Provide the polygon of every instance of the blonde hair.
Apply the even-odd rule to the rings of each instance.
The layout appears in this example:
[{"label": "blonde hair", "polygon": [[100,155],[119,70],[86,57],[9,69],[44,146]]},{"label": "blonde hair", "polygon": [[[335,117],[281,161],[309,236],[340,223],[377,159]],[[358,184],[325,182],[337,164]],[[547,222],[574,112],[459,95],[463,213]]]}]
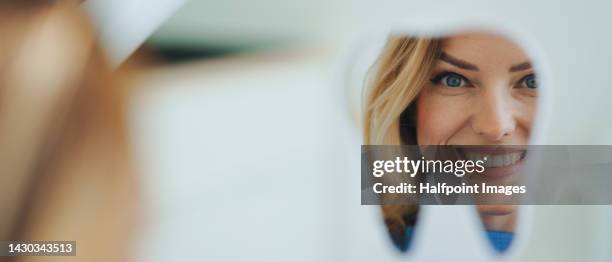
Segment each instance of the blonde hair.
[{"label": "blonde hair", "polygon": [[[416,111],[414,102],[428,79],[439,55],[441,47],[440,39],[405,37],[390,37],[377,62],[374,76],[366,92],[364,108],[364,145],[388,145],[417,144],[416,133],[415,115]],[[394,242],[401,243],[405,242],[404,233],[406,226],[415,223],[418,206],[414,205],[383,205],[382,210],[385,223]]]},{"label": "blonde hair", "polygon": [[[5,219],[12,231],[8,233],[12,240],[51,240],[76,241],[77,257],[13,257],[17,261],[127,261],[131,231],[135,224],[137,200],[136,179],[131,164],[125,115],[126,89],[108,66],[101,51],[95,43],[93,31],[76,6],[41,0],[29,1],[29,5],[0,5],[0,14],[7,14],[0,25],[0,32],[10,32],[11,38],[0,51],[0,63],[3,67],[0,78],[3,84],[0,136],[9,150],[14,149],[9,164],[1,168],[12,176],[6,179],[16,187],[11,210],[13,219]],[[27,117],[32,114],[36,119]]]}]

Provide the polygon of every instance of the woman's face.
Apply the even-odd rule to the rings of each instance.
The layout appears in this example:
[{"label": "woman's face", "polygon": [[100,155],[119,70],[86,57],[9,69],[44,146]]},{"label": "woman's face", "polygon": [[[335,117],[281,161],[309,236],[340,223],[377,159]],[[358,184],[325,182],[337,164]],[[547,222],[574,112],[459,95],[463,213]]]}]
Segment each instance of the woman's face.
[{"label": "woman's face", "polygon": [[432,76],[419,95],[417,103],[417,142],[422,145],[523,145],[528,143],[529,136],[536,106],[537,90],[534,73],[528,58],[518,46],[504,38],[490,34],[474,33],[465,33],[446,38],[442,43],[442,54],[434,67]]},{"label": "woman's face", "polygon": [[[434,68],[430,79],[423,88],[417,100],[417,143],[423,145],[527,145],[536,108],[537,88],[534,72],[529,60],[521,48],[504,38],[492,34],[474,33],[465,33],[446,38],[442,43],[442,53]],[[495,168],[488,168],[484,171],[489,174],[485,176],[472,178],[493,180],[500,184],[516,184],[520,177],[512,174],[519,173],[524,152],[497,147],[482,147],[478,155],[487,155]],[[500,216],[514,213],[515,207],[510,205],[479,205],[478,209],[485,220],[487,215]],[[497,227],[484,220],[488,228]]]}]

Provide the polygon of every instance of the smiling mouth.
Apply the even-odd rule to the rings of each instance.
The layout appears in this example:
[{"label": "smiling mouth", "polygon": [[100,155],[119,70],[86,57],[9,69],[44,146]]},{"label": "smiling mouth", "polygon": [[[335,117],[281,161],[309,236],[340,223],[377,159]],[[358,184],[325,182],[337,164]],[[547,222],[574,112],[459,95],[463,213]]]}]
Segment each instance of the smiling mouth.
[{"label": "smiling mouth", "polygon": [[526,156],[527,150],[522,147],[518,147],[510,146],[506,147],[502,146],[497,146],[493,147],[473,147],[463,148],[459,151],[462,153],[464,159],[468,160],[477,161],[484,161],[484,167],[489,168],[500,168],[505,167],[512,166],[522,161]]}]

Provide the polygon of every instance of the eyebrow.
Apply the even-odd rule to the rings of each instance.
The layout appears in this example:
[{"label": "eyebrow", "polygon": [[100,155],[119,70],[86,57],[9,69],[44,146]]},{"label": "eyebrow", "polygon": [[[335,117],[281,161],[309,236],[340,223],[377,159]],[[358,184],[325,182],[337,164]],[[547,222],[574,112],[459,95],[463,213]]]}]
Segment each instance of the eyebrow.
[{"label": "eyebrow", "polygon": [[510,67],[509,71],[511,72],[515,72],[525,70],[532,68],[532,66],[530,62],[525,62],[518,64],[511,67]]},{"label": "eyebrow", "polygon": [[[478,71],[479,69],[477,66],[468,62],[452,56],[444,52],[442,52],[439,58],[441,60],[451,64],[457,67],[467,70]],[[524,62],[519,64],[512,66],[509,68],[509,72],[514,72],[526,70],[532,68],[532,66],[530,62]]]},{"label": "eyebrow", "polygon": [[443,51],[440,55],[439,59],[455,66],[466,70],[477,71],[480,69],[477,66],[463,60],[451,56],[444,52]]}]

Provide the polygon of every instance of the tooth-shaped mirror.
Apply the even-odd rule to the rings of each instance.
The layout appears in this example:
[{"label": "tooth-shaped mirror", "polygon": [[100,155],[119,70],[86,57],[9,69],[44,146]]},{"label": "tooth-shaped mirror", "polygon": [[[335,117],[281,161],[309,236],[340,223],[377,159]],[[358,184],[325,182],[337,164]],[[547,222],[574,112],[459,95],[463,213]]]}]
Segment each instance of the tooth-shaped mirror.
[{"label": "tooth-shaped mirror", "polygon": [[[419,223],[418,215],[420,207],[425,204],[472,204],[483,226],[485,238],[489,240],[494,250],[504,252],[511,246],[517,226],[519,196],[524,191],[522,169],[527,156],[527,149],[538,103],[539,83],[533,62],[522,47],[507,37],[490,31],[464,30],[440,36],[390,34],[367,74],[363,99],[363,145],[401,145],[414,147],[400,149],[405,161],[423,161],[415,176],[381,176],[377,181],[390,184],[418,185],[411,199],[402,199],[395,194],[384,194],[379,198],[383,218],[393,244],[402,251],[408,251]],[[428,161],[450,161],[454,168],[468,171],[447,176],[439,171],[431,170]],[[434,187],[470,188],[466,193],[450,194],[424,192],[421,188],[425,183]],[[398,155],[389,146],[382,149],[370,149],[366,152],[382,151],[386,154]],[[441,167],[446,162],[439,162]]]}]

